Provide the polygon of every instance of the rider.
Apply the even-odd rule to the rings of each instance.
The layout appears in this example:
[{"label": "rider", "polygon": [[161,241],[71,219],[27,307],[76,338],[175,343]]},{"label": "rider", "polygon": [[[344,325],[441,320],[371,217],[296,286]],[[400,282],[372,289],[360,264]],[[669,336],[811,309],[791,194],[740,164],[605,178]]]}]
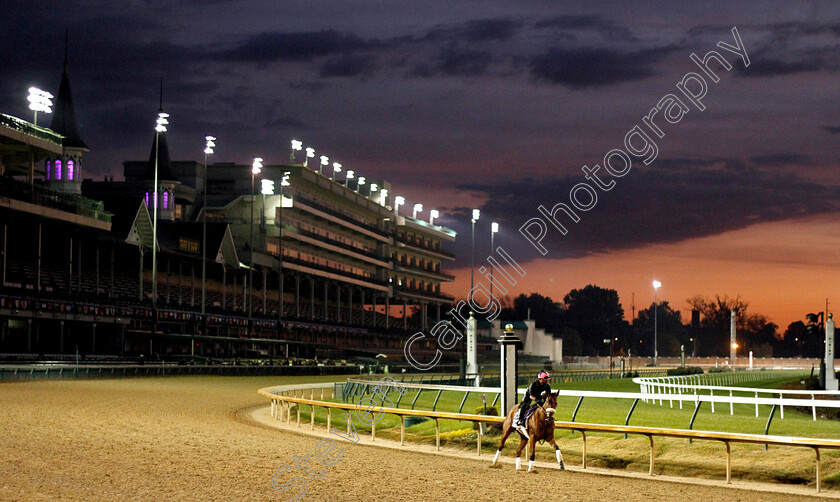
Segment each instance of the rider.
[{"label": "rider", "polygon": [[538,375],[537,379],[531,383],[527,389],[517,412],[516,421],[516,429],[527,438],[529,437],[525,423],[525,417],[533,401],[540,405],[544,403],[547,397],[551,392],[549,381],[551,377],[547,371],[543,370]]}]

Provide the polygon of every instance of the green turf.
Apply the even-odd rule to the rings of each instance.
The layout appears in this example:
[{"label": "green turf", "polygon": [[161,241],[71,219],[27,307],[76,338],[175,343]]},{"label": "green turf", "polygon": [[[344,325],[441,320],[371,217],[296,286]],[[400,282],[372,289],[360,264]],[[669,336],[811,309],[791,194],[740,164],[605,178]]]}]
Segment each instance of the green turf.
[{"label": "green turf", "polygon": [[[787,448],[771,447],[769,456],[762,445],[733,445],[733,477],[752,480],[813,484],[813,451],[805,448]],[[656,438],[657,473],[721,479],[725,476],[723,459],[725,455],[723,444],[717,441],[696,441],[691,445],[686,439]],[[648,438],[630,435],[626,440],[622,434],[587,434],[588,465],[648,472]],[[754,405],[735,405],[731,416],[728,403],[717,403],[714,415],[708,403],[703,403],[692,428],[699,430],[763,434],[771,406],[759,406],[759,415],[756,419]],[[786,406],[784,420],[777,409],[769,434],[823,438],[840,438],[840,421],[824,419],[812,420],[809,407],[800,412]],[[692,402],[672,402],[638,402],[630,420],[630,425],[687,429],[694,409]],[[607,424],[624,424],[633,399],[587,398],[583,401],[574,421]],[[441,444],[474,452],[477,433],[470,422],[440,419]],[[630,378],[579,382],[555,383],[554,389],[623,392],[639,392],[639,387]],[[840,451],[826,449],[822,452],[823,486],[830,489],[840,486]],[[580,463],[582,451],[579,432],[558,431],[555,436],[568,464]],[[435,444],[435,421],[428,421],[406,428],[406,440],[431,445]],[[377,437],[400,440],[400,418],[392,415],[384,415],[377,425]],[[436,411],[457,412],[464,396],[464,391],[443,391],[436,405]],[[557,420],[570,421],[579,398],[562,396],[558,401]],[[789,377],[741,384],[747,387],[776,388],[798,382],[799,377]],[[431,410],[438,391],[424,390],[414,404],[414,410]],[[482,404],[481,393],[471,392],[463,408],[463,413],[472,413]],[[345,411],[333,410],[331,426],[346,431]],[[487,453],[495,450],[499,441],[499,435],[483,436],[482,447]],[[410,389],[399,401],[399,408],[410,409],[417,393],[417,389]],[[553,461],[553,454],[548,446],[537,448],[537,459]],[[352,423],[360,435],[370,435],[370,427],[354,419]],[[310,406],[301,408],[301,426],[309,426]],[[316,424],[325,425],[327,412],[316,406]],[[505,446],[504,456],[511,456],[518,442],[515,436]],[[391,391],[389,398],[396,403],[399,394]],[[487,394],[488,407],[496,394]],[[292,422],[297,417],[293,410]],[[754,393],[739,393],[750,396]]]}]

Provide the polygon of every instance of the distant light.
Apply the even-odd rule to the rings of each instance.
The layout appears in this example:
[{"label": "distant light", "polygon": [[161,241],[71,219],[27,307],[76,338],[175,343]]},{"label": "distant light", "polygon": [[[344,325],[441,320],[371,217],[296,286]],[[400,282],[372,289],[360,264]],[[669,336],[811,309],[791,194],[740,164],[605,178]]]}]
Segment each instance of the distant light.
[{"label": "distant light", "polygon": [[418,212],[422,212],[423,210],[423,206],[421,203],[418,203],[414,204],[413,209],[412,218],[416,218]]},{"label": "distant light", "polygon": [[262,179],[261,182],[261,194],[266,195],[274,195],[274,180]]},{"label": "distant light", "polygon": [[321,156],[320,159],[321,165],[326,166],[329,164],[329,158],[326,156]]},{"label": "distant light", "polygon": [[430,217],[429,222],[430,224],[434,224],[434,219],[438,217],[439,217],[439,211],[435,209],[432,209],[430,212]]},{"label": "distant light", "polygon": [[346,173],[346,178],[347,180],[354,179],[355,175],[355,174],[354,170],[347,170]]},{"label": "distant light", "polygon": [[53,103],[51,101],[54,96],[50,93],[35,87],[29,87],[29,93],[28,100],[30,104],[29,108],[35,112],[52,113],[51,107]]},{"label": "distant light", "polygon": [[379,187],[377,183],[371,183],[370,186],[370,190],[372,193],[378,191]]},{"label": "distant light", "polygon": [[380,190],[380,205],[385,207],[387,199],[389,193],[387,189],[384,188]]},{"label": "distant light", "polygon": [[254,160],[252,166],[252,174],[255,175],[260,174],[263,163],[262,165],[263,159],[261,158],[254,158]]},{"label": "distant light", "polygon": [[206,139],[206,147],[204,151],[205,154],[209,155],[214,153],[215,142],[216,138],[208,135],[205,139]]},{"label": "distant light", "polygon": [[168,125],[168,119],[169,115],[168,113],[160,112],[156,121],[156,125],[155,130],[160,133],[167,131],[166,125]]},{"label": "distant light", "polygon": [[493,233],[497,233],[499,230],[499,224],[496,222],[492,222],[491,225],[491,232]]},{"label": "distant light", "polygon": [[473,209],[472,212],[472,222],[476,222],[479,220],[480,214],[480,210],[478,209]]},{"label": "distant light", "polygon": [[404,204],[406,199],[402,196],[396,196],[394,200],[394,209],[395,213],[398,213],[398,210],[399,206]]},{"label": "distant light", "polygon": [[290,176],[290,172],[286,170],[283,174],[281,181],[281,186],[285,187],[286,186],[290,186],[289,178]]},{"label": "distant light", "polygon": [[366,178],[362,176],[363,177],[358,177],[357,184],[358,182],[358,186],[361,186],[365,184],[366,182]]},{"label": "distant light", "polygon": [[652,284],[654,288],[654,289],[658,289],[662,285],[660,281],[656,280],[653,280]]},{"label": "distant light", "polygon": [[291,149],[294,151],[300,151],[302,148],[302,142],[297,140],[292,139],[294,140],[291,140]]},{"label": "distant light", "polygon": [[333,169],[334,173],[340,173],[342,170],[342,164],[335,162],[333,164]]},{"label": "distant light", "polygon": [[315,152],[313,148],[307,148],[305,149],[306,153],[306,157],[309,158],[314,158],[315,154]]},{"label": "distant light", "polygon": [[737,349],[738,348],[738,344],[736,343],[732,343],[732,347],[733,349]]}]

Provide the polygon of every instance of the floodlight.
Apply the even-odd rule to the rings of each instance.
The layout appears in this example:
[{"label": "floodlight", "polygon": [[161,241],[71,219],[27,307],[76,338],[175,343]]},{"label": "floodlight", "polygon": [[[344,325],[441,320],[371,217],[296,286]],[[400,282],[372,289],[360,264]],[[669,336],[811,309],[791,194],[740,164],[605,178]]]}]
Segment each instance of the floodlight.
[{"label": "floodlight", "polygon": [[430,212],[430,216],[429,223],[432,224],[434,223],[434,219],[438,217],[439,217],[439,211],[435,209],[432,209]]},{"label": "floodlight", "polygon": [[261,194],[266,195],[274,195],[274,180],[262,179],[261,182]]}]

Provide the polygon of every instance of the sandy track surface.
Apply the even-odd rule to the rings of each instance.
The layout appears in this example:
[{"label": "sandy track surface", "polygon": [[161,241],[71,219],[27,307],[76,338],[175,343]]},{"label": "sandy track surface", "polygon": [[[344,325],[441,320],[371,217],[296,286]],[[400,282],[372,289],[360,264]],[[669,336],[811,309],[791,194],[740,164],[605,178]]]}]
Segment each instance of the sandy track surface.
[{"label": "sandy track surface", "polygon": [[[289,495],[273,491],[271,477],[281,465],[293,463],[292,457],[312,454],[321,434],[309,435],[288,429],[268,427],[248,419],[251,409],[267,403],[255,393],[258,388],[291,382],[278,377],[193,377],[1,383],[0,391],[0,500],[284,500]],[[498,470],[488,469],[490,457],[436,455],[420,452],[417,448],[393,449],[365,444],[370,438],[363,438],[358,445],[337,439],[345,457],[317,481],[310,480],[305,500],[522,500],[637,501],[709,500],[789,502],[792,498],[807,500],[804,489],[787,494],[629,477],[618,477],[542,468],[537,475],[514,471],[511,463]]]}]

